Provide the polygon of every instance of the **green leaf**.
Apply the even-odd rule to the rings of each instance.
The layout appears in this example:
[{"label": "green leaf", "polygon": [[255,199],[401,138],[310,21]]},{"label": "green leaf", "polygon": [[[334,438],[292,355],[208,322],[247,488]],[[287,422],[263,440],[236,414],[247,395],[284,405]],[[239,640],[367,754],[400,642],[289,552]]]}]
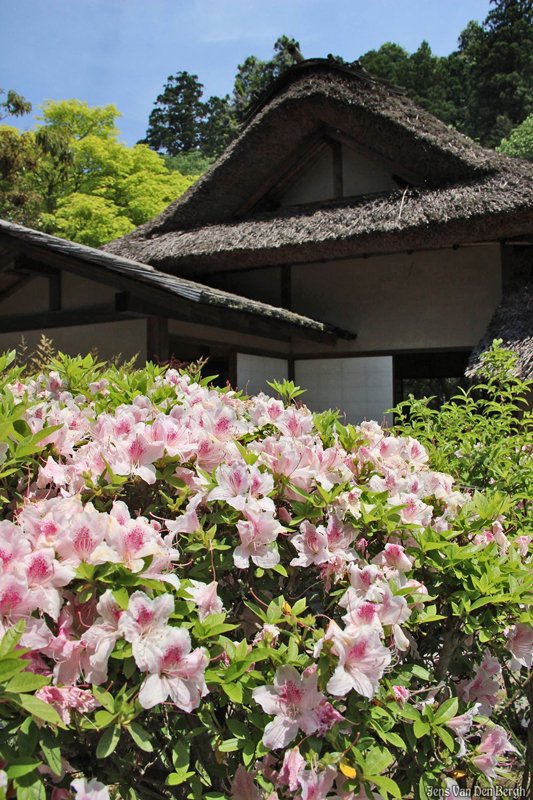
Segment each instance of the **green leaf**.
[{"label": "green leaf", "polygon": [[107,729],[99,740],[96,750],[96,757],[100,759],[106,758],[113,753],[120,739],[121,734],[121,730],[120,726],[116,725]]},{"label": "green leaf", "polygon": [[250,732],[246,725],[241,722],[232,719],[228,719],[227,722],[228,727],[233,735],[237,738],[241,738],[249,740],[250,736]]},{"label": "green leaf", "polygon": [[240,745],[239,739],[235,738],[231,738],[223,742],[217,747],[220,752],[233,752],[239,749]]},{"label": "green leaf", "polygon": [[18,751],[29,756],[33,756],[39,737],[39,729],[31,717],[27,717],[20,727],[18,732],[17,739]]},{"label": "green leaf", "polygon": [[416,738],[418,739],[427,734],[430,730],[430,725],[422,720],[418,719],[420,720],[415,721],[413,727],[413,731]]},{"label": "green leaf", "polygon": [[454,740],[448,731],[443,728],[439,726],[435,726],[434,730],[441,739],[446,747],[452,752],[454,751],[455,747]]},{"label": "green leaf", "polygon": [[242,704],[243,700],[243,687],[239,684],[230,683],[228,684],[223,684],[222,688],[225,693],[232,702],[236,704]]},{"label": "green leaf", "polygon": [[50,678],[48,677],[26,672],[21,672],[13,677],[9,682],[5,688],[6,691],[18,693],[19,692],[24,692],[24,693],[36,691],[50,683]]},{"label": "green leaf", "polygon": [[61,751],[57,739],[51,731],[46,729],[42,729],[41,734],[41,749],[47,763],[53,773],[58,776],[62,774]]},{"label": "green leaf", "polygon": [[458,698],[451,698],[443,703],[436,711],[434,717],[434,723],[441,724],[446,722],[456,716],[458,708]]},{"label": "green leaf", "polygon": [[397,783],[393,779],[380,775],[372,775],[369,779],[375,783],[378,787],[384,790],[399,800],[402,800],[402,794],[400,789]]},{"label": "green leaf", "polygon": [[0,682],[4,682],[8,680],[18,673],[25,669],[25,668],[29,662],[20,658],[5,658],[0,661]]},{"label": "green leaf", "polygon": [[407,750],[406,744],[400,736],[394,732],[390,732],[382,731],[381,735],[384,740],[388,742],[392,745],[397,747],[405,751]]},{"label": "green leaf", "polygon": [[43,763],[35,758],[22,756],[24,757],[12,759],[7,770],[7,775],[9,779],[19,778],[20,777],[30,773]]},{"label": "green leaf", "polygon": [[153,752],[153,746],[150,740],[149,734],[137,723],[133,722],[128,726],[128,730],[132,738],[139,747],[146,752]]},{"label": "green leaf", "polygon": [[389,765],[393,762],[394,757],[386,747],[379,746],[372,749],[366,757],[365,760],[365,772],[372,774],[379,774],[385,771]]},{"label": "green leaf", "polygon": [[46,793],[44,783],[42,778],[37,772],[33,772],[17,779],[17,800],[46,800]]},{"label": "green leaf", "polygon": [[44,722],[48,722],[62,728],[66,727],[62,721],[57,711],[50,705],[32,695],[18,694],[6,695],[11,701],[19,705],[36,719]]},{"label": "green leaf", "polygon": [[23,634],[25,627],[23,619],[7,630],[0,642],[0,659],[2,659],[15,648]]}]

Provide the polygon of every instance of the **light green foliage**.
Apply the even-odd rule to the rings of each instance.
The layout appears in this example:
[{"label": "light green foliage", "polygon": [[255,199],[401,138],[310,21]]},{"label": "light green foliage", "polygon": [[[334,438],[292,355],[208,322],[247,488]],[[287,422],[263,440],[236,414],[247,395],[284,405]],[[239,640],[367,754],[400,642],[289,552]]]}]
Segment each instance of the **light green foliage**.
[{"label": "light green foliage", "polygon": [[503,153],[510,156],[529,160],[533,162],[533,113],[523,121],[519,126],[515,128],[507,139],[502,140],[498,150]]},{"label": "light green foliage", "polygon": [[59,201],[58,208],[54,214],[44,216],[49,228],[55,235],[93,247],[98,247],[103,243],[126,234],[133,230],[135,226],[127,217],[119,213],[117,208],[112,202],[101,197],[76,192]]},{"label": "light green foliage", "polygon": [[126,233],[155,216],[187,189],[197,179],[192,175],[184,176],[167,168],[162,158],[143,144],[130,148],[118,140],[119,132],[114,121],[119,115],[114,105],[92,108],[77,99],[57,102],[47,100],[42,108],[41,124],[34,131],[22,134],[11,128],[0,130],[0,165],[7,164],[0,185],[0,209],[5,217],[95,247]]}]

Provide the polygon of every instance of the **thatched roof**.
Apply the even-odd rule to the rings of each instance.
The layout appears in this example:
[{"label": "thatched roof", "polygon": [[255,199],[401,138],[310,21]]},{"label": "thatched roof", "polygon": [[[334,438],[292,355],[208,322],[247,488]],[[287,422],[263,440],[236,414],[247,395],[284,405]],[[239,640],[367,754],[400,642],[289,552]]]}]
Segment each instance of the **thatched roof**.
[{"label": "thatched roof", "polygon": [[[345,67],[327,60],[315,59],[290,68],[261,100],[240,135],[201,178],[154,220],[106,246],[106,250],[184,274],[221,268],[291,263],[413,248],[434,247],[512,236],[531,231],[533,224],[533,167],[483,148],[416,105],[402,93],[355,67]],[[419,178],[412,187],[388,193],[267,212],[246,211],[243,219],[239,212],[291,155],[321,129],[339,132]]]},{"label": "thatched roof", "polygon": [[[299,314],[158,271],[152,266],[30,229],[0,219],[0,273],[16,274],[17,266],[16,258],[21,254],[37,262],[43,262],[59,269],[66,269],[132,294],[149,303],[171,307],[172,302],[213,309],[222,309],[230,315],[241,315],[285,327],[290,335],[301,336],[314,335],[337,338],[354,338],[354,334]],[[1,258],[3,247],[6,254]]]},{"label": "thatched roof", "polygon": [[480,356],[489,349],[495,339],[502,339],[502,348],[514,351],[518,357],[516,372],[517,376],[524,379],[533,379],[533,280],[516,285],[513,289],[505,294],[501,302],[495,311],[490,323],[484,336],[472,352],[466,372],[467,377],[474,377],[480,365]]}]

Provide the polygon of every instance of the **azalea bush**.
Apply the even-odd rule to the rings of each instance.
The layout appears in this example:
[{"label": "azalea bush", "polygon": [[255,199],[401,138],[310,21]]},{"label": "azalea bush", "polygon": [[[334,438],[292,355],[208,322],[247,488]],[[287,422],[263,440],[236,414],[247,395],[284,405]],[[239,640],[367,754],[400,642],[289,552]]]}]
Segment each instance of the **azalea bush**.
[{"label": "azalea bush", "polygon": [[280,398],[217,389],[185,371],[151,365],[137,371],[59,355],[32,376],[15,365],[13,352],[1,359],[0,498],[3,513],[0,525],[0,794],[25,800],[192,798],[245,800],[423,798],[459,784],[487,786],[523,771],[527,733],[509,714],[523,696],[533,657],[531,538],[517,523],[516,506],[522,501],[501,482],[478,491],[429,466],[428,450],[410,434],[394,435],[374,422],[343,426],[334,412],[312,415],[294,386],[278,386]]}]

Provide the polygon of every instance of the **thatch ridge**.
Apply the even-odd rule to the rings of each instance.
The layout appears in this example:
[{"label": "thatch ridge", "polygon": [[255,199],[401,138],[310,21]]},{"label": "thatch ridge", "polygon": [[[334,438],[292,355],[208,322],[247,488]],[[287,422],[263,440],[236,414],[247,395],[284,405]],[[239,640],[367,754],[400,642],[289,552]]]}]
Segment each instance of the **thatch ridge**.
[{"label": "thatch ridge", "polygon": [[168,232],[149,238],[139,235],[125,237],[109,244],[106,249],[153,264],[165,271],[193,274],[197,270],[259,266],[327,260],[371,253],[384,253],[410,249],[431,248],[516,236],[533,231],[533,168],[530,163],[514,160],[509,169],[464,183],[458,183],[439,188],[417,188],[307,207],[292,207],[276,212],[258,214],[243,220],[203,226],[193,230]]},{"label": "thatch ridge", "polygon": [[[116,242],[125,243],[159,235],[168,231],[189,230],[208,224],[231,220],[238,206],[256,190],[287,154],[293,152],[300,142],[320,125],[336,126],[362,143],[424,176],[428,186],[438,186],[452,181],[471,180],[509,167],[509,158],[487,150],[417,106],[406,96],[382,82],[362,79],[358,72],[341,67],[328,60],[315,59],[287,70],[279,88],[257,112],[238,137],[203,176],[156,218]],[[106,248],[118,252],[120,244]]]}]

